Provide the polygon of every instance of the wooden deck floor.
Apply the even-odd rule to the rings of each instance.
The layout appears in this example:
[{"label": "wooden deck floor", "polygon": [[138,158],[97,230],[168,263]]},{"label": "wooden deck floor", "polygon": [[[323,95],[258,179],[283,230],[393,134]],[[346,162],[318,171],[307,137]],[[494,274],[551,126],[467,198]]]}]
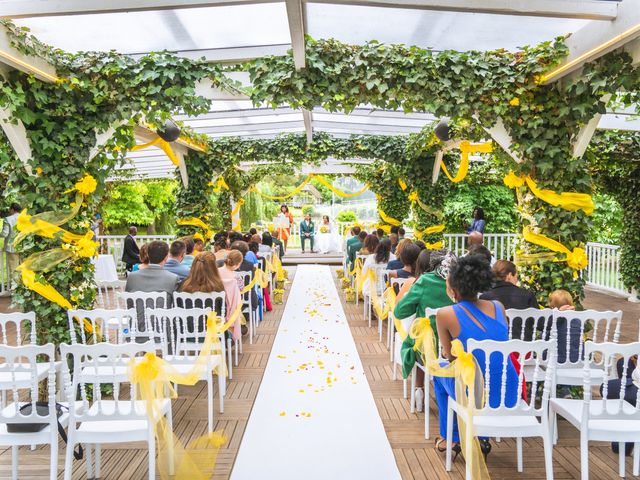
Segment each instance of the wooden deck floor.
[{"label": "wooden deck floor", "polygon": [[[361,305],[347,304],[342,302],[370,385],[403,479],[464,479],[464,463],[460,458],[454,463],[454,472],[448,473],[444,470],[444,456],[434,451],[432,440],[424,440],[424,414],[410,414],[408,401],[403,398],[402,381],[392,381],[392,370],[385,345],[379,343],[376,326],[369,328],[363,318]],[[245,344],[239,367],[234,369],[234,379],[229,382],[223,415],[218,414],[216,401],[216,429],[224,429],[229,441],[221,450],[213,479],[228,479],[252,408],[285,305],[277,305],[259,326],[259,334],[252,346]],[[515,442],[506,439],[495,445],[487,463],[493,479],[536,479],[545,477],[541,442],[536,439],[525,439],[524,473],[519,474],[516,469]],[[173,408],[175,431],[183,442],[206,432],[206,385],[201,382],[193,387],[179,387],[180,398],[174,401]],[[103,445],[102,479],[148,479],[146,448],[140,444],[122,444],[113,446]],[[578,438],[577,433],[570,425],[560,422],[560,441],[554,449],[554,474],[556,479],[580,478]],[[637,340],[640,307],[609,296],[589,293],[588,306],[594,308],[626,308],[622,342]],[[617,479],[617,456],[613,455],[608,444],[593,444],[590,449],[590,472],[593,479]],[[35,452],[23,447],[20,452],[20,479],[42,479],[48,477],[49,448],[39,447]],[[3,450],[0,454],[0,479],[10,478],[10,450]],[[74,461],[73,479],[86,479],[84,462]],[[431,437],[437,436],[437,412],[432,399],[431,404]],[[631,478],[631,461],[627,460],[627,477]],[[63,459],[61,455],[59,479],[62,479]]]}]

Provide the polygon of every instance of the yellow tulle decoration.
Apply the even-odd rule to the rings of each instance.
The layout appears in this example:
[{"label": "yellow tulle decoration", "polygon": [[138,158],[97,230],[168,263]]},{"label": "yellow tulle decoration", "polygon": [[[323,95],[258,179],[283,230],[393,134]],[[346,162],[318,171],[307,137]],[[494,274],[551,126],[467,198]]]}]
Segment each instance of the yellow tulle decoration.
[{"label": "yellow tulle decoration", "polygon": [[468,172],[469,164],[469,157],[470,153],[488,153],[493,151],[493,147],[491,142],[477,144],[473,144],[465,140],[460,143],[461,158],[458,171],[454,177],[449,172],[443,160],[440,160],[440,166],[447,177],[454,183],[459,183],[465,178]]},{"label": "yellow tulle decoration", "polygon": [[[139,361],[132,360],[129,366],[129,375],[131,383],[135,385],[138,398],[145,402],[147,413],[154,429],[158,447],[158,468],[161,478],[166,479],[173,478],[179,480],[204,480],[212,477],[219,449],[227,440],[221,430],[195,438],[185,448],[170,428],[162,409],[164,402],[177,397],[174,385],[195,385],[207,371],[212,369],[211,357],[216,355],[221,356],[221,349],[219,335],[231,326],[234,320],[225,323],[214,313],[210,313],[207,319],[207,332],[198,356],[189,372],[181,374],[170,364],[153,353],[148,353]],[[214,369],[218,375],[226,375],[226,369],[222,362],[219,368]]]},{"label": "yellow tulle decoration", "polygon": [[179,160],[172,148],[170,144],[158,136],[157,138],[150,142],[142,144],[137,145],[131,148],[131,151],[137,151],[156,146],[163,150],[163,151],[175,166],[179,166]]},{"label": "yellow tulle decoration", "polygon": [[381,219],[386,223],[393,226],[399,226],[401,225],[401,221],[387,215],[382,209],[383,208],[378,208],[378,213]]},{"label": "yellow tulle decoration", "polygon": [[530,227],[523,227],[523,236],[526,241],[548,249],[565,255],[564,262],[565,260],[569,267],[577,271],[586,268],[588,264],[588,258],[584,249],[576,246],[572,251],[560,243],[541,234],[537,234],[531,231]]},{"label": "yellow tulle decoration", "polygon": [[228,191],[230,190],[230,189],[223,176],[219,176],[216,182],[215,183],[211,182],[209,182],[209,186],[210,186],[214,187],[212,189],[214,193],[220,193],[223,188]]},{"label": "yellow tulle decoration", "polygon": [[[425,236],[443,232],[445,228],[445,224],[440,224],[434,226],[428,227],[423,230],[415,230],[414,235],[417,239],[421,239]],[[438,242],[435,244],[429,244],[432,245],[436,245],[442,242]],[[433,249],[435,248],[430,248]]]},{"label": "yellow tulle decoration", "polygon": [[565,192],[557,193],[551,190],[538,188],[537,184],[530,176],[526,175],[517,176],[512,172],[510,172],[503,180],[506,186],[510,188],[517,188],[522,187],[525,182],[533,194],[538,198],[551,205],[559,207],[569,211],[574,211],[583,210],[585,214],[591,216],[595,208],[592,196],[587,194],[572,192]]},{"label": "yellow tulle decoration", "polygon": [[[202,219],[195,217],[187,217],[189,218],[177,219],[176,222],[177,224],[183,226],[191,226],[199,228],[203,230],[204,236],[200,233],[196,233],[192,238],[198,238],[202,239],[203,241],[208,240],[213,237],[214,233],[206,223]],[[196,235],[201,235],[198,237]]]},{"label": "yellow tulle decoration", "polygon": [[94,192],[97,186],[97,182],[93,176],[86,174],[82,179],[75,184],[75,189],[79,192],[86,196]]}]

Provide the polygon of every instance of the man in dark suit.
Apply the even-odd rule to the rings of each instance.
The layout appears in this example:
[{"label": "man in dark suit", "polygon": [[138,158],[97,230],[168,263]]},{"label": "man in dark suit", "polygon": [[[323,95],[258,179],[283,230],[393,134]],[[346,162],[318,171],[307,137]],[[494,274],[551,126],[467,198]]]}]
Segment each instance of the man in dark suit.
[{"label": "man in dark suit", "polygon": [[364,245],[364,240],[368,234],[364,231],[360,231],[357,237],[353,237],[357,239],[348,246],[348,252],[349,266],[350,270],[353,270],[355,263],[357,253],[361,250]]},{"label": "man in dark suit", "polygon": [[301,245],[302,253],[305,253],[305,246],[306,240],[310,240],[310,247],[311,253],[315,253],[313,249],[314,245],[315,226],[313,220],[312,222],[311,217],[308,213],[300,224],[300,231]]},{"label": "man in dark suit", "polygon": [[123,263],[125,263],[127,272],[131,272],[134,264],[140,263],[139,248],[134,238],[137,233],[137,227],[133,226],[129,226],[129,234],[125,237],[122,258]]}]

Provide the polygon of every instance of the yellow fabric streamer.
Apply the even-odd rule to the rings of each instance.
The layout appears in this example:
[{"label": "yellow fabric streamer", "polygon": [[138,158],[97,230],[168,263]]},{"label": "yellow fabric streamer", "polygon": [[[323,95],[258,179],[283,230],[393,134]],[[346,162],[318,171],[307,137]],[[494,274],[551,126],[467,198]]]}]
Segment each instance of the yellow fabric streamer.
[{"label": "yellow fabric streamer", "polygon": [[376,271],[372,269],[367,272],[364,280],[369,280],[369,295],[371,299],[371,303],[379,319],[383,319],[388,317],[389,313],[391,313],[395,307],[396,301],[396,294],[394,289],[390,287],[385,290],[382,297],[382,305],[376,287]]},{"label": "yellow fabric streamer", "polygon": [[258,284],[262,288],[266,288],[268,284],[268,279],[265,273],[260,269],[256,269],[254,276],[250,283],[244,287],[241,291],[242,295],[248,292]]},{"label": "yellow fabric streamer", "polygon": [[[195,217],[188,217],[190,218],[177,219],[176,222],[178,225],[185,226],[192,226],[200,228],[204,231],[204,238],[200,234],[200,238],[208,240],[213,237],[214,233],[206,223],[202,219]],[[194,237],[195,239],[198,234],[195,234]]]},{"label": "yellow fabric streamer", "polygon": [[[231,213],[232,221],[236,215],[238,215],[241,208],[244,204],[245,202],[246,201],[242,198],[237,201],[237,202],[234,208]],[[241,228],[240,221],[238,218],[238,222],[232,225],[232,229],[235,231],[240,231]]]},{"label": "yellow fabric streamer", "polygon": [[461,142],[460,146],[461,156],[460,165],[455,177],[450,174],[443,160],[440,160],[440,166],[447,177],[454,183],[459,183],[465,178],[468,172],[469,164],[469,157],[470,153],[489,153],[493,151],[493,147],[491,142],[477,144],[473,144],[466,140]]},{"label": "yellow fabric streamer", "polygon": [[503,179],[505,185],[511,188],[518,188],[523,186],[525,182],[533,194],[538,198],[551,205],[562,208],[569,211],[574,211],[583,210],[587,216],[592,216],[595,207],[592,196],[588,194],[572,192],[565,192],[557,193],[552,190],[538,188],[536,182],[528,175],[517,176],[513,172],[509,172]]},{"label": "yellow fabric streamer", "polygon": [[356,192],[350,193],[345,192],[334,187],[327,179],[320,175],[313,174],[309,174],[301,184],[289,193],[281,196],[275,196],[266,194],[257,189],[255,186],[249,190],[265,198],[272,200],[282,201],[294,196],[300,192],[312,179],[316,179],[321,184],[340,197],[345,198],[352,198],[363,194],[370,188],[367,184],[360,190]]},{"label": "yellow fabric streamer", "polygon": [[[136,386],[136,392],[139,399],[145,402],[148,416],[153,425],[158,447],[158,468],[162,479],[193,480],[204,480],[212,477],[219,449],[226,441],[222,431],[206,434],[190,442],[188,446],[183,447],[164,416],[162,407],[164,402],[177,397],[174,385],[195,385],[211,367],[211,356],[221,354],[219,335],[227,329],[230,322],[224,323],[213,313],[209,313],[207,320],[207,332],[198,356],[189,372],[181,374],[169,363],[152,353],[145,354],[141,361],[132,360],[129,365],[129,375],[131,383]],[[217,373],[219,375],[227,375],[223,362]]]},{"label": "yellow fabric streamer", "polygon": [[[415,238],[419,240],[426,236],[434,234],[443,232],[445,228],[445,224],[441,224],[429,227],[428,227],[423,230],[415,230],[414,233]],[[442,240],[437,242],[428,244],[426,248],[433,249],[443,249],[443,244]]]},{"label": "yellow fabric streamer", "polygon": [[386,223],[393,226],[399,226],[401,225],[401,221],[393,218],[385,214],[385,212],[380,208],[378,208],[378,213],[381,219]]},{"label": "yellow fabric streamer", "polygon": [[272,265],[271,265],[276,276],[276,281],[284,281],[285,279],[285,275],[283,267],[280,259],[277,253],[274,252],[272,255]]},{"label": "yellow fabric streamer", "polygon": [[213,182],[209,182],[209,186],[211,186],[214,188],[212,189],[214,193],[220,193],[223,188],[228,191],[230,190],[230,189],[223,176],[219,176],[215,184]]},{"label": "yellow fabric streamer", "polygon": [[569,267],[577,271],[586,268],[588,264],[588,258],[584,249],[576,246],[572,251],[560,243],[541,234],[537,234],[531,231],[530,227],[523,227],[523,236],[526,241],[548,249],[566,256],[563,260],[567,263]]},{"label": "yellow fabric streamer", "polygon": [[[432,376],[455,377],[456,398],[458,403],[464,407],[464,418],[458,417],[460,440],[463,455],[469,464],[472,473],[471,478],[476,479],[490,478],[489,473],[476,436],[473,433],[473,417],[477,408],[483,408],[485,396],[482,375],[475,358],[471,353],[466,352],[460,340],[453,340],[451,346],[451,355],[455,358],[452,362],[442,365],[438,353],[438,347],[433,329],[429,318],[424,317],[414,320],[408,335],[415,340],[414,350],[422,355],[424,366]],[[401,326],[401,322],[396,322],[396,327]],[[398,331],[407,335],[405,331],[398,329]]]},{"label": "yellow fabric streamer", "polygon": [[310,174],[310,178],[313,178],[323,185],[331,191],[338,196],[342,198],[351,198],[362,195],[364,193],[369,190],[369,185],[365,185],[361,190],[351,193],[347,193],[334,187],[327,179],[320,175]]},{"label": "yellow fabric streamer", "polygon": [[157,146],[164,151],[164,152],[176,167],[178,167],[180,162],[172,148],[170,144],[158,136],[157,138],[150,142],[142,144],[137,145],[131,148],[131,151],[137,151],[145,149],[153,146]]},{"label": "yellow fabric streamer", "polygon": [[286,195],[278,196],[269,195],[264,193],[259,190],[254,186],[249,190],[263,197],[271,200],[282,201],[294,196],[300,192],[311,180],[310,174],[300,185]]}]

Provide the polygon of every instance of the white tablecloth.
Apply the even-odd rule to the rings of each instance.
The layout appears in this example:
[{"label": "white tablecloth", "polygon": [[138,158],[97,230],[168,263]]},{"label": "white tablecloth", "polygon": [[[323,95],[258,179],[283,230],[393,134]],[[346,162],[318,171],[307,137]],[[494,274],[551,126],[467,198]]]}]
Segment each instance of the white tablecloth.
[{"label": "white tablecloth", "polygon": [[255,401],[231,476],[232,480],[272,479],[283,480],[361,480],[400,480],[400,474],[371,391],[328,266],[299,265],[257,397]]},{"label": "white tablecloth", "polygon": [[113,255],[99,255],[95,262],[95,278],[96,282],[114,282],[119,280],[115,263]]}]

